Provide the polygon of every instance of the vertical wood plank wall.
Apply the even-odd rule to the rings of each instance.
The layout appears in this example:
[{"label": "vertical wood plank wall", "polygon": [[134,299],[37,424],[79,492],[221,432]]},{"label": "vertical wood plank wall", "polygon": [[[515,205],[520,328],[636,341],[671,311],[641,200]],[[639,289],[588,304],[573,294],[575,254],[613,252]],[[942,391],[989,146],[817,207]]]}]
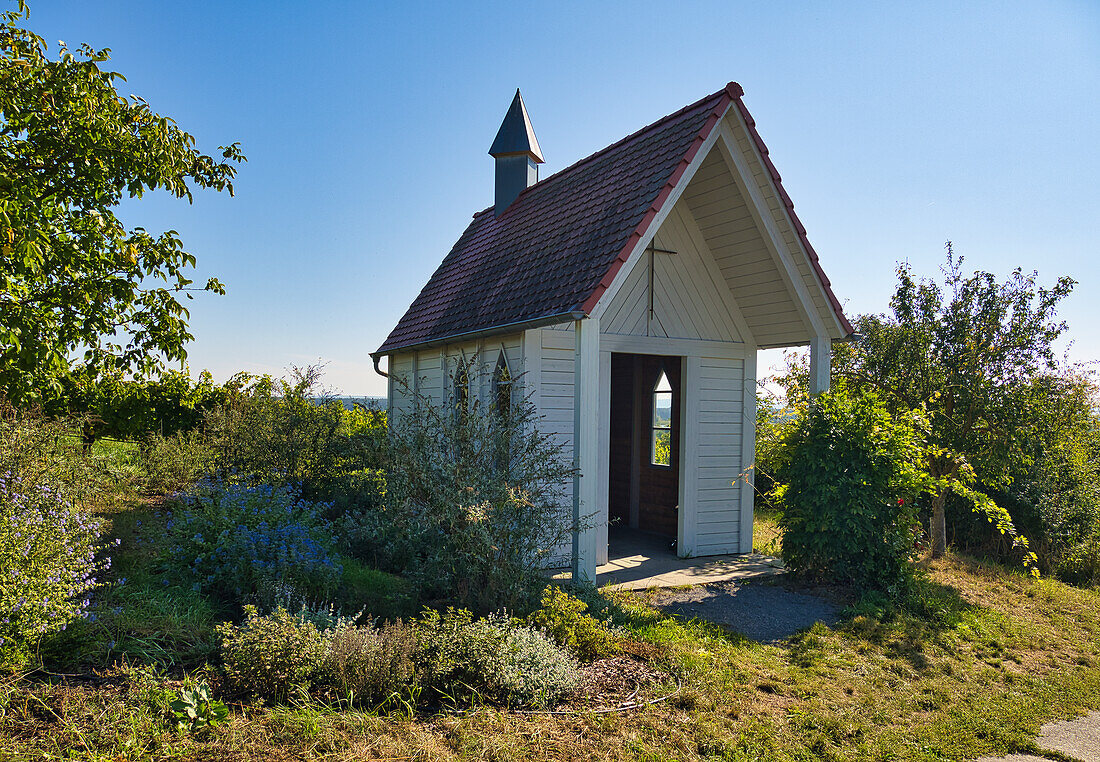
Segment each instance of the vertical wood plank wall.
[{"label": "vertical wood plank wall", "polygon": [[[626,280],[607,307],[601,320],[602,332],[606,334],[697,339],[731,342],[744,342],[724,280],[716,268],[707,266],[708,251],[702,251],[689,230],[685,203],[679,201],[654,238],[656,248],[672,251],[676,254],[646,253],[627,275]],[[652,316],[650,312],[650,268],[652,258]]]},{"label": "vertical wood plank wall", "polygon": [[[575,346],[574,332],[570,330],[538,329],[526,332],[525,351],[528,373],[537,367],[538,385],[536,403],[541,420],[542,431],[561,447],[563,456],[571,463],[574,455],[574,388]],[[556,565],[568,565],[572,553],[571,542],[564,542],[551,553]],[[572,512],[572,481],[562,485],[560,502],[563,512]],[[606,542],[601,553],[606,555]],[[603,562],[602,556],[596,560]]]},{"label": "vertical wood plank wall", "polygon": [[[689,358],[690,363],[698,363],[696,434],[695,507],[695,555],[708,555],[741,552],[742,516],[741,512],[743,491],[738,484],[743,468],[743,435],[745,431],[745,360],[738,358],[705,357]],[[751,502],[746,507],[751,517]],[[747,424],[752,428],[754,420]]]}]

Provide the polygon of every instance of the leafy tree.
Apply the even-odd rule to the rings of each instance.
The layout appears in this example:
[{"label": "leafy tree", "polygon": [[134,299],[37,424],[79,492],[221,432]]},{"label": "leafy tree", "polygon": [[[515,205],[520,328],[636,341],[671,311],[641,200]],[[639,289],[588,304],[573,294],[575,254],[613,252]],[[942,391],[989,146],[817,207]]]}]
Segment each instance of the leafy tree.
[{"label": "leafy tree", "polygon": [[58,390],[60,378],[82,349],[84,365],[94,374],[107,370],[145,375],[186,356],[188,310],[177,299],[193,290],[225,292],[216,278],[194,289],[186,272],[196,264],[174,230],[155,235],[138,226],[128,231],[114,213],[124,196],[138,197],[158,188],[190,201],[193,187],[232,191],[237,162],[244,160],[237,143],[220,148],[220,160],[197,151],[194,138],[169,119],[153,112],[142,98],[120,96],[115,85],[123,76],[100,67],[109,60],[109,49],[96,50],[85,44],[71,52],[62,42],[55,60],[49,57],[43,39],[20,25],[29,14],[22,0],[18,10],[0,14],[0,389],[16,401],[35,401],[48,389]]},{"label": "leafy tree", "polygon": [[1018,268],[1002,283],[988,272],[962,273],[962,258],[955,256],[949,241],[942,285],[931,279],[916,279],[907,265],[898,267],[899,284],[891,300],[891,315],[865,315],[855,322],[860,341],[838,347],[834,355],[834,374],[854,386],[874,388],[898,416],[922,409],[927,420],[923,464],[931,480],[932,548],[935,557],[946,551],[945,503],[951,494],[965,499],[1004,535],[1016,534],[1009,513],[977,488],[978,484],[1001,490],[1011,484],[1014,464],[1030,462],[1035,456],[1031,443],[1042,426],[1042,385],[1032,382],[1040,375],[1057,369],[1052,343],[1066,330],[1066,323],[1056,320],[1056,308],[1076,283],[1063,276],[1050,289],[1037,286],[1037,273],[1025,274]]},{"label": "leafy tree", "polygon": [[1066,581],[1087,584],[1100,577],[1100,408],[1097,404],[1097,388],[1092,376],[1078,368],[1061,375],[1043,375],[1033,380],[1035,405],[1031,414],[1040,424],[1027,427],[1035,431],[1028,441],[1029,457],[1014,464],[1012,471],[1012,485],[1002,497],[1017,526],[1026,531],[1043,569]]}]

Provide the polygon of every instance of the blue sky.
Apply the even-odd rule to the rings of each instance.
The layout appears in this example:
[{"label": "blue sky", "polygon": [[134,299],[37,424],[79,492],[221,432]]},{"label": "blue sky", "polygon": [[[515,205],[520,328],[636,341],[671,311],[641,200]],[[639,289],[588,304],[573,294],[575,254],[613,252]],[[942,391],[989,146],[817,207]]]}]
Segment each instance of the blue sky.
[{"label": "blue sky", "polygon": [[735,79],[849,315],[886,310],[899,260],[929,275],[943,262],[943,243],[950,238],[970,266],[1005,275],[1015,266],[1038,270],[1043,283],[1068,274],[1080,282],[1064,307],[1075,361],[1100,360],[1100,4],[1094,2],[590,3],[147,2],[32,0],[29,26],[48,40],[113,48],[113,67],[128,79],[122,86],[195,135],[203,151],[237,140],[250,160],[241,168],[236,196],[200,194],[193,205],[156,195],[124,206],[123,219],[153,231],[175,228],[199,262],[197,282],[213,274],[227,284],[228,296],[201,295],[192,305],[191,369],[209,368],[220,381],[238,370],[281,373],[290,365],[326,361],[328,385],[347,394],[385,394],[368,360],[466,225],[472,213],[492,204],[493,163],[486,152],[517,86],[521,88],[545,157],[544,177]]}]

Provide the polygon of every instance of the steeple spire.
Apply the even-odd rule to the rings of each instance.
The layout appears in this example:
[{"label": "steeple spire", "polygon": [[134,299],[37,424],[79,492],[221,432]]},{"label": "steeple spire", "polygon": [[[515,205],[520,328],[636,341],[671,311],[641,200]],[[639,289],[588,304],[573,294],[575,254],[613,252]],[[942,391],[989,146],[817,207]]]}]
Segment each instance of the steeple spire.
[{"label": "steeple spire", "polygon": [[500,216],[522,191],[538,181],[538,164],[545,162],[518,87],[516,93],[489,151],[496,161],[495,192],[495,215]]},{"label": "steeple spire", "polygon": [[516,93],[488,153],[495,158],[507,155],[524,154],[528,155],[537,163],[545,163],[527,111],[518,87]]}]

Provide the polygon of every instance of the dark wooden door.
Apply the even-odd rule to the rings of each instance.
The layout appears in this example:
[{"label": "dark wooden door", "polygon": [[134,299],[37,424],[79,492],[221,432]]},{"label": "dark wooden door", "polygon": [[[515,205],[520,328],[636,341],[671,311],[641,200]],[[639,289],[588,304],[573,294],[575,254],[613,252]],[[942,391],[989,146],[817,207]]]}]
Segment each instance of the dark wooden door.
[{"label": "dark wooden door", "polygon": [[[639,468],[639,488],[638,529],[675,538],[678,533],[677,511],[679,492],[680,368],[680,358],[645,355],[635,366],[640,375],[637,399],[637,423],[640,427]],[[655,388],[663,371],[671,389],[669,465],[654,463],[654,439],[662,436],[663,429],[654,429],[654,410]]]},{"label": "dark wooden door", "polygon": [[613,526],[630,526],[630,513],[633,449],[633,436],[635,420],[634,383],[633,373],[635,361],[635,355],[613,353],[611,357],[611,390],[609,474],[609,517]]}]

